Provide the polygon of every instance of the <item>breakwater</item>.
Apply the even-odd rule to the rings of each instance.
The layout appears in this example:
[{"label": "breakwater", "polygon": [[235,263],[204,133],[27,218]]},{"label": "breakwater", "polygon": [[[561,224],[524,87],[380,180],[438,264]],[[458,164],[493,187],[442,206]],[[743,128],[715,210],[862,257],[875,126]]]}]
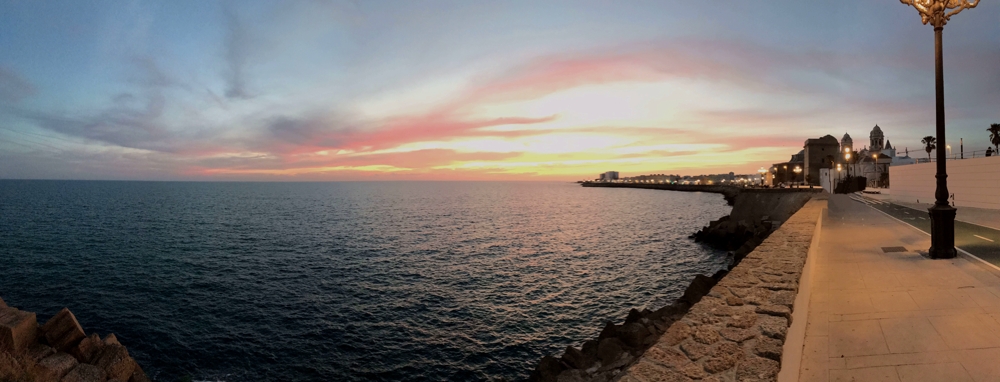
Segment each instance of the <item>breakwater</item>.
[{"label": "breakwater", "polygon": [[94,332],[87,336],[71,311],[64,308],[43,325],[38,325],[36,314],[9,306],[0,298],[0,380],[22,382],[46,382],[51,381],[84,382],[116,381],[125,382],[149,382],[148,378],[142,369],[132,358],[125,347],[119,342],[113,333],[102,338]]},{"label": "breakwater", "polygon": [[[726,186],[711,186],[593,183],[625,188],[642,188],[723,193],[734,207],[729,215],[713,222],[691,237],[721,248],[732,249],[728,271],[721,271],[711,276],[697,275],[677,301],[654,311],[632,309],[622,325],[607,322],[597,339],[584,342],[580,349],[569,346],[561,357],[547,356],[542,358],[529,379],[533,381],[618,381],[623,375],[642,380],[661,380],[642,376],[661,371],[677,380],[698,379],[726,373],[733,374],[737,362],[748,360],[764,369],[750,370],[743,363],[742,373],[757,373],[766,381],[778,372],[774,363],[780,360],[781,344],[790,321],[790,311],[805,255],[800,245],[779,253],[777,242],[782,246],[797,243],[802,230],[807,229],[801,222],[814,218],[815,207],[797,219],[788,232],[771,241],[770,249],[754,254],[756,248],[761,245],[812,198],[816,191],[805,189],[744,189]],[[712,304],[722,301],[723,308],[701,302],[703,297],[714,293]],[[657,359],[655,370],[640,361],[648,358]],[[718,285],[726,286],[725,292],[715,291]],[[665,352],[656,346],[669,347],[670,354]],[[754,285],[747,284],[748,277],[757,281]],[[745,258],[750,260],[740,267]]]},{"label": "breakwater", "polygon": [[626,188],[655,189],[662,190],[689,192],[705,192],[722,194],[729,205],[733,205],[735,197],[740,193],[743,188],[734,186],[722,185],[694,185],[672,184],[654,184],[632,183],[587,182],[580,183],[584,187]]}]

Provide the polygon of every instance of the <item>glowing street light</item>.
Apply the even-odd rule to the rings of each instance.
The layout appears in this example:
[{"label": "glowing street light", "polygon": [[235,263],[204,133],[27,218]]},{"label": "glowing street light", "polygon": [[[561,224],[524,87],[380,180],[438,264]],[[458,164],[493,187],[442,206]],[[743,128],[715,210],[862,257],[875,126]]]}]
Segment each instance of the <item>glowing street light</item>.
[{"label": "glowing street light", "polygon": [[792,170],[794,171],[796,175],[795,174],[796,186],[798,183],[798,177],[801,172],[802,172],[802,168],[798,166],[797,166]]},{"label": "glowing street light", "polygon": [[[936,123],[936,141],[942,143],[946,142],[945,131],[942,43],[942,30],[951,17],[968,8],[975,8],[980,0],[899,0],[904,4],[913,6],[919,12],[923,25],[929,23],[933,26],[935,35]],[[957,254],[954,244],[954,222],[957,210],[949,205],[948,198],[946,163],[946,148],[939,144],[937,148],[937,157],[935,203],[928,211],[931,218],[931,245],[929,252],[930,258],[954,258]]]},{"label": "glowing street light", "polygon": [[760,183],[762,187],[764,183],[764,178],[767,171],[764,167],[760,167],[758,171],[760,174]]}]

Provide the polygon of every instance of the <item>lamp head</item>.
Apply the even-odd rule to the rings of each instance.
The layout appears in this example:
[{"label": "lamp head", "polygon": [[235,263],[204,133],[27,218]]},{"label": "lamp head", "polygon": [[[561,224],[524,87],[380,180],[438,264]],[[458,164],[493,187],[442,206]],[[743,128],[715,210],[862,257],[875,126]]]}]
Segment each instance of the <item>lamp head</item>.
[{"label": "lamp head", "polygon": [[942,28],[949,21],[951,16],[955,15],[967,8],[975,8],[978,4],[980,0],[900,0],[901,4],[911,5],[917,10],[921,17],[922,23],[925,25],[929,23],[936,28]]}]

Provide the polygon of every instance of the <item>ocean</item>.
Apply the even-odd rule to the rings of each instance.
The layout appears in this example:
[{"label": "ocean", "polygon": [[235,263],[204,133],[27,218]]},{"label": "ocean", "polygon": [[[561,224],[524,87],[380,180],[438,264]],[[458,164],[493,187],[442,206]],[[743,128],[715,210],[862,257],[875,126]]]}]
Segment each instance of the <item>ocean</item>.
[{"label": "ocean", "polygon": [[10,305],[38,313],[41,322],[68,306],[88,333],[114,333],[154,380],[267,381],[458,381],[523,380],[541,358],[596,337],[606,321],[622,322],[630,308],[658,308],[678,298],[695,274],[711,274],[725,266],[725,254],[694,242],[687,236],[730,211],[721,195],[637,189],[584,188],[572,183],[538,182],[356,182],[298,183],[51,181],[0,180],[0,296]]}]

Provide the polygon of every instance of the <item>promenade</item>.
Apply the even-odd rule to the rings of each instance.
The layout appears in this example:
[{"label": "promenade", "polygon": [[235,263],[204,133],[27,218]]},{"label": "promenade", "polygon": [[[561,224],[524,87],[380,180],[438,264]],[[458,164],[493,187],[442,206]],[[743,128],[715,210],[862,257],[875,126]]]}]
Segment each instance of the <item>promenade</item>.
[{"label": "promenade", "polygon": [[809,289],[810,299],[798,381],[1000,381],[1000,305],[1000,278],[981,265],[961,257],[949,260],[932,260],[922,255],[930,245],[930,236],[845,195],[832,195],[828,203],[828,209],[821,226],[819,245],[808,265],[810,280],[801,287]]}]

